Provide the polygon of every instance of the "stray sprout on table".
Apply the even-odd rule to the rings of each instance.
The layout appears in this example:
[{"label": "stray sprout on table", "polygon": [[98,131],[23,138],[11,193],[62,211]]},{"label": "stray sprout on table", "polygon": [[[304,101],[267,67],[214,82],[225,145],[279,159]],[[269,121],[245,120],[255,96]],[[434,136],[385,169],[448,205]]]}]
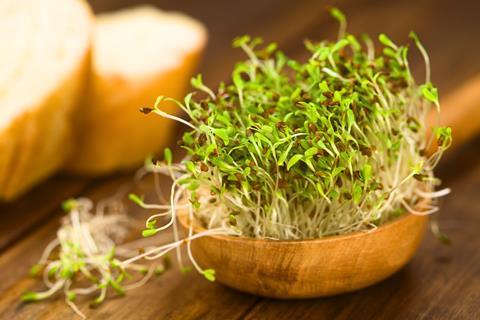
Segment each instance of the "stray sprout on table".
[{"label": "stray sprout on table", "polygon": [[160,276],[168,266],[168,262],[146,265],[135,263],[123,265],[120,259],[130,257],[139,253],[135,250],[115,246],[127,236],[129,220],[124,213],[123,206],[117,201],[105,201],[98,204],[95,213],[92,212],[93,206],[89,199],[82,198],[64,201],[63,208],[69,214],[64,217],[56,238],[48,244],[39,262],[31,268],[30,275],[35,276],[40,275],[48,289],[42,292],[27,292],[22,295],[21,299],[26,302],[43,300],[58,293],[64,293],[66,303],[81,317],[86,318],[75,304],[76,296],[97,294],[96,298],[89,304],[93,307],[102,303],[107,296],[107,289],[111,287],[118,295],[123,295],[126,291],[139,287],[155,274]]}]

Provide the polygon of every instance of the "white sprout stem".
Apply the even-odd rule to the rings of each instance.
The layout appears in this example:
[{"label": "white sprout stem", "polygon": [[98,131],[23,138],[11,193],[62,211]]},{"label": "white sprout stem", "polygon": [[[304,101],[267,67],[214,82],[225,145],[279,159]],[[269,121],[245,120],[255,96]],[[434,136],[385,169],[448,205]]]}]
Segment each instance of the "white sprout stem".
[{"label": "white sprout stem", "polygon": [[87,295],[92,293],[99,289],[97,285],[92,285],[92,286],[85,288],[76,288],[72,290],[71,291],[77,294],[83,295]]},{"label": "white sprout stem", "polygon": [[[174,216],[173,223],[173,231],[174,241],[178,241],[179,237],[178,230],[176,222],[176,206],[178,203],[181,196],[182,189],[181,189],[176,193],[175,194],[176,189],[175,187],[178,181],[174,181],[172,184],[170,197],[171,205],[171,213],[173,218]],[[176,253],[177,260],[181,268],[183,268],[183,262],[180,250],[178,249],[177,248]]]},{"label": "white sprout stem", "polygon": [[[190,259],[190,260],[196,269],[199,273],[203,273],[203,270],[198,264],[195,260],[192,253],[191,248],[191,241],[188,241],[187,244],[187,253]],[[188,239],[192,238],[193,232],[193,226],[194,220],[193,213],[193,209],[190,205],[189,211],[188,209],[190,222],[188,230]]]},{"label": "white sprout stem", "polygon": [[424,59],[425,63],[426,70],[425,71],[425,83],[429,83],[431,78],[431,76],[430,59],[428,54],[423,46],[419,41],[415,41],[417,47],[421,53]]},{"label": "white sprout stem", "polygon": [[187,242],[201,237],[213,235],[227,235],[232,234],[223,228],[215,228],[217,229],[212,229],[200,232],[190,237],[170,243],[171,244],[164,245],[147,251],[142,254],[136,256],[121,262],[122,267],[126,267],[130,264],[144,258],[158,253],[162,253],[162,255],[170,251],[175,248],[180,246]]},{"label": "white sprout stem", "polygon": [[415,209],[412,208],[406,201],[402,199],[401,202],[408,211],[410,213],[421,216],[429,215],[438,211],[440,209],[437,207],[432,206],[431,208],[425,211],[419,211]]},{"label": "white sprout stem", "polygon": [[423,198],[430,199],[438,198],[443,197],[451,193],[451,189],[449,188],[445,188],[434,192],[426,192],[419,189],[416,189],[415,192],[420,196]]},{"label": "white sprout stem", "polygon": [[79,316],[83,319],[86,319],[86,316],[80,310],[68,297],[68,293],[70,288],[71,282],[70,280],[67,280],[65,284],[64,289],[65,301],[68,306]]},{"label": "white sprout stem", "polygon": [[322,70],[324,72],[331,76],[339,79],[345,82],[350,82],[353,80],[347,79],[345,78],[336,72],[326,67],[323,67]]},{"label": "white sprout stem", "polygon": [[183,119],[167,113],[159,109],[155,109],[153,112],[161,116],[169,119],[174,120],[183,124],[191,128],[196,131],[198,130],[197,128],[187,121]]},{"label": "white sprout stem", "polygon": [[65,301],[68,306],[79,316],[83,319],[87,319],[86,315],[82,313],[78,307],[71,301],[67,298],[65,298]]},{"label": "white sprout stem", "polygon": [[155,271],[154,267],[150,267],[148,270],[147,274],[140,280],[136,282],[125,286],[124,289],[127,291],[135,289],[142,286],[148,282],[148,281],[153,275]]},{"label": "white sprout stem", "polygon": [[65,280],[58,280],[53,286],[46,291],[41,292],[37,293],[38,298],[41,299],[48,297],[49,297],[55,293],[59,290],[64,286]]},{"label": "white sprout stem", "polygon": [[367,37],[363,39],[367,48],[367,57],[369,61],[373,61],[375,58],[375,49],[373,41],[369,38]]},{"label": "white sprout stem", "polygon": [[48,259],[52,252],[60,243],[58,238],[56,238],[50,242],[45,249],[39,261],[40,264],[45,264],[48,260]]},{"label": "white sprout stem", "polygon": [[[147,209],[162,210],[169,209],[172,207],[169,205],[164,205],[146,204],[144,203],[140,205],[142,208]],[[176,208],[186,208],[189,206],[187,205],[180,205]]]}]

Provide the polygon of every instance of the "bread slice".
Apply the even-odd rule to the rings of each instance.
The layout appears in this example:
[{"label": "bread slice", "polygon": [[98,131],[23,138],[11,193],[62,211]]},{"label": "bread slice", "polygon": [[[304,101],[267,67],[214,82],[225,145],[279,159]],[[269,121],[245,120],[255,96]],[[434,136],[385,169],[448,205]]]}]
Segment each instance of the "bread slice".
[{"label": "bread slice", "polygon": [[0,199],[8,200],[17,196],[64,165],[72,146],[71,118],[79,95],[84,87],[88,65],[93,19],[90,9],[84,1],[78,0],[17,0],[13,1],[0,1],[0,167]]},{"label": "bread slice", "polygon": [[[171,142],[173,122],[160,117],[146,116],[138,111],[140,107],[152,106],[159,95],[182,98],[189,83],[189,80],[206,43],[206,31],[200,23],[182,14],[165,12],[150,6],[141,6],[112,13],[99,15],[96,22],[92,60],[92,69],[87,96],[76,117],[77,139],[76,151],[68,164],[68,170],[78,173],[96,175],[139,166],[148,154],[154,153]],[[175,112],[175,107],[162,105],[170,112]]]}]

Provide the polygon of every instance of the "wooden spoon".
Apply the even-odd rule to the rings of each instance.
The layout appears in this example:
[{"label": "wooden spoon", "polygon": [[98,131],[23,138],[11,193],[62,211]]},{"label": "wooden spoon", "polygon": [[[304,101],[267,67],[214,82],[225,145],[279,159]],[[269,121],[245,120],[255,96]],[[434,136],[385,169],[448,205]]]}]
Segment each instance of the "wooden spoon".
[{"label": "wooden spoon", "polygon": [[[267,297],[290,299],[328,296],[352,291],[366,287],[378,282],[393,274],[410,261],[417,249],[425,232],[428,217],[409,214],[369,232],[360,232],[342,236],[334,236],[321,239],[293,241],[280,241],[223,236],[208,236],[199,238],[192,242],[193,255],[202,267],[215,269],[217,281],[230,287],[246,292]],[[443,103],[443,119],[442,124],[452,126],[455,145],[459,145],[476,134],[480,127],[480,77],[476,77],[458,90]],[[185,227],[186,219],[181,217],[180,221]],[[196,232],[203,231],[198,226]]]}]

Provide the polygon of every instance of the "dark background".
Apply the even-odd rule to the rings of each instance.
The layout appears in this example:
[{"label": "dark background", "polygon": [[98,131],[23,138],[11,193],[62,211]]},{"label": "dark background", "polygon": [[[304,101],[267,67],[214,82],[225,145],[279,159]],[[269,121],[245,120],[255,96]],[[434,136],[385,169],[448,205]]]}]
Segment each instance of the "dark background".
[{"label": "dark background", "polygon": [[[88,310],[88,301],[79,301],[80,309],[93,319],[363,319],[480,319],[480,139],[476,139],[447,155],[437,171],[445,185],[452,188],[452,194],[443,200],[442,208],[439,214],[440,224],[452,241],[451,246],[445,246],[428,233],[419,251],[410,264],[390,278],[374,286],[358,292],[329,298],[298,301],[283,301],[259,298],[234,291],[215,283],[209,283],[195,273],[184,275],[174,269],[140,289],[128,293],[126,298],[112,299],[96,310]],[[325,10],[332,5],[337,6],[347,14],[348,30],[353,33],[367,32],[373,37],[383,32],[399,43],[406,43],[410,29],[417,32],[431,56],[433,81],[439,88],[441,97],[447,96],[473,76],[480,73],[480,1],[425,0],[395,1],[292,1],[279,0],[213,1],[187,0],[168,1],[90,0],[95,12],[100,13],[138,4],[152,3],[164,9],[182,11],[202,21],[209,30],[209,43],[199,70],[208,84],[212,85],[228,79],[233,63],[243,57],[242,53],[231,48],[231,38],[244,34],[263,37],[269,41],[276,41],[287,54],[296,58],[306,57],[302,42],[305,38],[316,39],[335,38],[338,26]],[[39,257],[46,243],[54,236],[60,214],[59,203],[66,198],[74,196],[87,196],[95,201],[112,195],[121,187],[131,187],[133,174],[127,173],[94,180],[59,175],[40,186],[15,203],[0,206],[3,220],[0,224],[0,319],[71,319],[72,313],[61,297],[32,305],[22,305],[17,299],[25,290],[41,290],[42,284],[25,276],[29,268]],[[416,50],[412,50],[411,66],[416,74],[423,79],[424,65]],[[153,188],[147,183],[138,193],[147,192]],[[130,207],[132,214],[140,214],[138,209]]]}]

